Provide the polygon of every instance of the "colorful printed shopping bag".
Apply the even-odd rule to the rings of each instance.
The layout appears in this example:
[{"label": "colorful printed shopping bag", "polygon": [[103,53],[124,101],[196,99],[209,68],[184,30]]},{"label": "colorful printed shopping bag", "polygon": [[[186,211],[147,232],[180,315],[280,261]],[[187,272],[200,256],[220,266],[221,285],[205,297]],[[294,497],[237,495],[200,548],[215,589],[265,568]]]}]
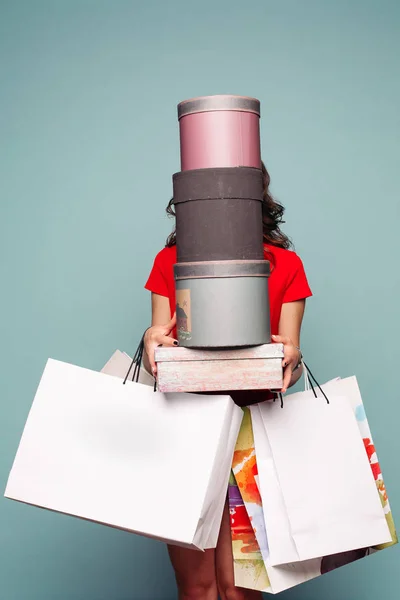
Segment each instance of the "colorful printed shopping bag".
[{"label": "colorful printed shopping bag", "polygon": [[[372,548],[366,548],[338,554],[321,558],[279,566],[271,566],[269,559],[267,536],[264,527],[260,526],[260,522],[265,523],[261,499],[257,484],[258,477],[250,410],[246,409],[234,456],[232,468],[236,486],[232,484],[229,491],[231,514],[232,541],[233,545],[235,581],[238,586],[265,591],[271,593],[277,593],[328,572],[379,550],[397,543],[397,537],[387,495],[360,394],[357,402],[351,403],[353,408],[365,446],[392,538],[392,542]],[[240,504],[240,497],[246,510],[254,535],[252,539],[254,553],[251,558],[247,556],[246,548],[235,520]],[[332,387],[327,383],[323,388],[328,392]],[[247,531],[249,541],[251,532]],[[258,554],[255,552],[258,545]],[[262,561],[265,571],[262,570]]]},{"label": "colorful printed shopping bag", "polygon": [[248,409],[244,409],[244,415],[237,441],[234,454],[232,472],[228,490],[235,578],[236,586],[263,591],[270,591],[270,583],[264,561],[268,555],[261,498],[254,478],[257,469],[250,413]]}]

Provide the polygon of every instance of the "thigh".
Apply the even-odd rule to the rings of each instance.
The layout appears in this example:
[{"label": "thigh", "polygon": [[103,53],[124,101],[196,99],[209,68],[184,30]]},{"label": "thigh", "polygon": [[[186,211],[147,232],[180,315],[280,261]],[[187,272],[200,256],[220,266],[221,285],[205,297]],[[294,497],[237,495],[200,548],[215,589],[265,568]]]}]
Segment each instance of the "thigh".
[{"label": "thigh", "polygon": [[211,549],[204,552],[182,548],[177,546],[168,545],[168,551],[171,562],[174,569],[179,593],[179,598],[209,600],[217,600],[217,587],[215,567],[215,550]]},{"label": "thigh", "polygon": [[222,600],[262,600],[262,594],[257,591],[236,587],[234,581],[233,556],[230,523],[230,518],[228,502],[226,501],[216,553],[216,574],[219,593]]}]

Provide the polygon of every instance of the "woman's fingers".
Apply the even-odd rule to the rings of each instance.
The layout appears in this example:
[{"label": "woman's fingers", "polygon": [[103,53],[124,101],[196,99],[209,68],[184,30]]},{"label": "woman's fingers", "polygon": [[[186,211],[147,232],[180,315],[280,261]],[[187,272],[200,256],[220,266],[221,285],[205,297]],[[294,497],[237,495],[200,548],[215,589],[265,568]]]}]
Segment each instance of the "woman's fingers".
[{"label": "woman's fingers", "polygon": [[146,350],[148,357],[151,369],[154,376],[155,378],[157,371],[155,360],[155,350],[156,344],[153,343],[149,345],[149,346]]},{"label": "woman's fingers", "polygon": [[291,340],[287,337],[285,336],[273,335],[271,336],[274,342],[278,343],[287,344],[291,343]]},{"label": "woman's fingers", "polygon": [[292,363],[291,363],[286,366],[286,367],[284,371],[283,378],[281,393],[285,393],[287,390],[289,386],[291,379],[293,371],[293,367]]},{"label": "woman's fingers", "polygon": [[147,351],[150,356],[148,358],[154,361],[154,357],[155,349],[160,346],[169,347],[176,347],[179,345],[178,341],[171,337],[167,335],[159,334],[153,338],[151,342],[148,347]]},{"label": "woman's fingers", "polygon": [[175,312],[170,321],[165,326],[153,326],[148,329],[145,335],[145,348],[153,375],[156,377],[157,371],[157,366],[155,360],[155,349],[160,345],[170,347],[178,346],[178,341],[171,337],[171,334],[176,325],[176,314]]},{"label": "woman's fingers", "polygon": [[157,341],[158,345],[168,346],[169,347],[174,346],[178,346],[178,341],[171,337],[166,335],[160,335],[162,336],[158,336]]},{"label": "woman's fingers", "polygon": [[157,371],[156,365],[155,358],[155,349],[160,346],[174,347],[178,345],[178,341],[168,336],[162,335],[158,335],[155,340],[154,338],[146,348],[146,350],[152,371],[155,376]]}]

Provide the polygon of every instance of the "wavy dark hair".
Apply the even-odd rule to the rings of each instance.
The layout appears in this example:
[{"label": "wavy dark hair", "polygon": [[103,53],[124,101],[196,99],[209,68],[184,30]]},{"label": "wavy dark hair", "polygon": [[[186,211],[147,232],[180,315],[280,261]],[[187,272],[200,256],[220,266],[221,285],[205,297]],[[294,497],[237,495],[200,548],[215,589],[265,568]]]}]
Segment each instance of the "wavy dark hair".
[{"label": "wavy dark hair", "polygon": [[[292,248],[292,241],[281,231],[280,226],[284,222],[283,217],[285,209],[282,205],[273,198],[269,190],[270,182],[270,176],[263,162],[262,161],[263,187],[262,218],[263,224],[263,237],[264,243],[286,249]],[[176,231],[175,228],[168,237],[166,243],[167,248],[176,245]],[[169,201],[166,212],[169,217],[175,217],[173,198]]]}]

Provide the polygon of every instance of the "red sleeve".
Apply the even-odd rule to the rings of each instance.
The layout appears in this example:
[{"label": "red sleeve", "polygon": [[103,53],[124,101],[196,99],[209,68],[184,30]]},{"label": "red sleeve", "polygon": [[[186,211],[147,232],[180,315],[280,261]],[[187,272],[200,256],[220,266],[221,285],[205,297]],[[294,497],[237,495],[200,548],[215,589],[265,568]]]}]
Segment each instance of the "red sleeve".
[{"label": "red sleeve", "polygon": [[169,297],[169,293],[167,281],[165,271],[166,271],[164,263],[162,251],[158,253],[154,261],[153,266],[148,279],[145,285],[145,289],[162,296]]},{"label": "red sleeve", "polygon": [[307,298],[313,295],[308,283],[306,275],[302,261],[297,254],[293,253],[294,257],[293,264],[283,298],[283,303],[291,302]]}]

